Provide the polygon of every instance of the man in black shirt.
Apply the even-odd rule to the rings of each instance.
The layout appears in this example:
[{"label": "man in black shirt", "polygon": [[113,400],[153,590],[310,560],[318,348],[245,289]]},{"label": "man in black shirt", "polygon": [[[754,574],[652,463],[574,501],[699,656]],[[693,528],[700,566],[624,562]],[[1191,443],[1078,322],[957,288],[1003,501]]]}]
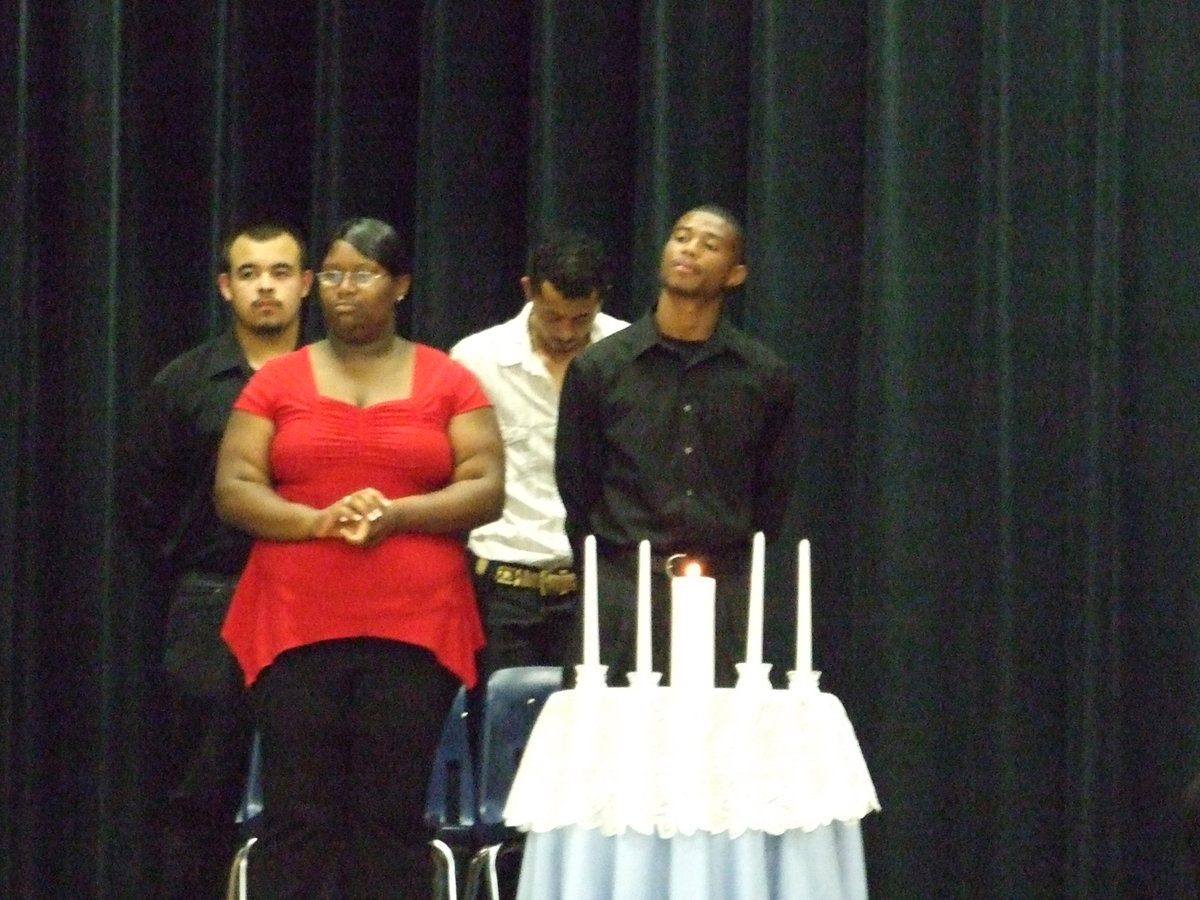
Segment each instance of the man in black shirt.
[{"label": "man in black shirt", "polygon": [[312,282],[299,236],[282,226],[263,224],[237,230],[225,241],[218,286],[232,313],[231,329],[172,360],[154,377],[131,440],[122,477],[120,518],[150,570],[155,595],[169,597],[162,659],[171,714],[161,736],[166,796],[161,807],[162,897],[191,899],[221,896],[238,835],[234,821],[244,783],[253,726],[239,668],[219,635],[232,590],[248,556],[251,538],[218,519],[212,501],[216,452],[232,405],[253,372],[270,359],[295,349],[300,336],[300,308]]},{"label": "man in black shirt", "polygon": [[742,232],[735,218],[722,208],[706,204],[680,217],[666,241],[660,264],[657,306],[639,321],[581,352],[570,364],[562,389],[556,447],[556,479],[566,510],[566,528],[579,564],[586,535],[596,535],[601,662],[609,666],[609,682],[620,683],[635,666],[637,545],[644,538],[652,545],[652,635],[654,670],[669,675],[669,610],[666,564],[677,553],[696,560],[717,582],[715,672],[717,685],[731,685],[737,676],[733,665],[745,657],[750,553],[755,531],[777,536],[788,502],[791,483],[795,374],[774,352],[734,327],[722,314],[726,294],[746,279]]}]

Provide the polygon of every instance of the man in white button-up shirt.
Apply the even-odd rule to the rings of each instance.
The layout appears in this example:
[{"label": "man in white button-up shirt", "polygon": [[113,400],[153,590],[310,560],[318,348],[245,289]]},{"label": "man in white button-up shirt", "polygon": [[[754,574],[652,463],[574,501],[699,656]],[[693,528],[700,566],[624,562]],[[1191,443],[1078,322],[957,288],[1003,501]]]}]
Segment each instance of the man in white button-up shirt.
[{"label": "man in white button-up shirt", "polygon": [[590,236],[570,230],[548,234],[531,253],[521,285],[527,302],[515,318],[464,338],[451,349],[451,355],[474,372],[495,406],[505,444],[506,500],[501,519],[472,531],[469,541],[477,593],[483,615],[487,644],[480,658],[480,685],[498,668],[523,665],[565,665],[578,590],[571,570],[572,554],[564,529],[565,512],[555,483],[554,454],[560,388],[567,365],[574,356],[590,344],[624,327],[628,323],[599,312],[611,281],[602,244]]}]

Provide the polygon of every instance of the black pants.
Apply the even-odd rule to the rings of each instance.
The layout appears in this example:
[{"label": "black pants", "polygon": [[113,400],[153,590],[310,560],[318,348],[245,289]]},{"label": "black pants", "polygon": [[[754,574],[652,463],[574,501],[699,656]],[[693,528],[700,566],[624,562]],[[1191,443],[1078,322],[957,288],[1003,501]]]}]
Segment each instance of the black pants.
[{"label": "black pants", "polygon": [[542,597],[538,590],[498,584],[490,577],[474,574],[474,587],[482,615],[487,644],[479,655],[480,681],[485,684],[488,675],[500,668],[533,665],[561,665],[566,661],[579,598],[578,591],[554,597]]},{"label": "black pants", "polygon": [[181,577],[170,603],[163,659],[169,706],[161,743],[161,762],[166,794],[159,817],[162,874],[158,895],[166,900],[191,900],[222,897],[238,839],[235,817],[244,787],[253,723],[240,669],[219,634],[237,578],[194,573]]},{"label": "black pants", "polygon": [[491,576],[478,574],[475,567],[476,558],[472,557],[472,570],[477,601],[481,612],[486,640],[484,648],[477,654],[478,682],[468,694],[469,713],[468,720],[469,744],[477,766],[480,760],[480,737],[484,700],[488,677],[500,668],[539,665],[565,665],[572,647],[579,593],[573,592],[555,597],[543,597],[538,590],[498,584]]},{"label": "black pants", "polygon": [[1196,775],[1186,788],[1181,799],[1182,829],[1186,862],[1191,880],[1193,896],[1200,897],[1200,775]]},{"label": "black pants", "polygon": [[429,830],[424,823],[425,793],[441,730],[459,683],[424,647],[368,637],[317,643],[281,654],[258,678],[251,694],[263,741],[263,812],[261,836],[250,855],[250,882],[254,900],[404,898],[429,898],[433,875]]}]

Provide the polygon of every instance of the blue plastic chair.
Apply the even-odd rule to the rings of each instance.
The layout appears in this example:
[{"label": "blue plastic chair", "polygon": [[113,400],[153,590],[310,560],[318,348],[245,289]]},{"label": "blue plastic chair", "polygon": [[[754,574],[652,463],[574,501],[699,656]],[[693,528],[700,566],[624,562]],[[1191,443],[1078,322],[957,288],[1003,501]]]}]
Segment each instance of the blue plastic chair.
[{"label": "blue plastic chair", "polygon": [[468,856],[472,848],[476,801],[475,783],[468,742],[468,715],[465,688],[459,688],[445,723],[434,762],[426,797],[426,823],[436,832],[431,844],[448,872],[445,890],[447,900],[457,900],[457,867],[455,849]]},{"label": "blue plastic chair", "polygon": [[243,843],[236,852],[231,868],[226,900],[248,900],[247,871],[250,851],[257,839],[257,825],[263,809],[262,780],[261,776],[262,762],[262,746],[261,735],[256,731],[253,737],[243,798],[235,818],[243,837]]},{"label": "blue plastic chair", "polygon": [[520,851],[519,833],[503,824],[503,810],[524,749],[535,722],[548,697],[562,687],[562,669],[558,666],[529,666],[501,669],[492,674],[486,687],[480,740],[481,758],[477,784],[479,796],[478,813],[475,828],[476,849],[468,868],[465,898],[475,900],[481,884],[485,885],[490,900],[500,900],[497,861],[502,852]]}]

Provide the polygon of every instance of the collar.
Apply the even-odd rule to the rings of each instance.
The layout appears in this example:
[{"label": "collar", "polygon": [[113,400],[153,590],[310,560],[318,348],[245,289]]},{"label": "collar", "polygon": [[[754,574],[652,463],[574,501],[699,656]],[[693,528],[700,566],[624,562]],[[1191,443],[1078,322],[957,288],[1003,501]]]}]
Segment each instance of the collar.
[{"label": "collar", "polygon": [[[529,330],[529,320],[532,309],[532,302],[526,301],[519,313],[514,317],[503,324],[502,342],[497,352],[497,363],[501,366],[512,366],[522,364],[533,358],[537,357]],[[589,346],[597,342],[612,331],[605,328],[602,308],[593,321],[589,338]]]},{"label": "collar", "polygon": [[204,366],[204,375],[210,379],[236,371],[248,378],[252,371],[231,327],[211,341],[211,349]]},{"label": "collar", "polygon": [[496,352],[496,363],[502,367],[521,365],[533,354],[532,344],[527,327],[532,304],[527,301],[517,315],[503,323],[500,327],[501,340]]},{"label": "collar", "polygon": [[[701,343],[703,348],[696,360],[713,357],[729,351],[745,358],[746,354],[741,334],[726,318],[723,312],[712,335]],[[656,305],[651,307],[645,315],[629,326],[635,356],[640,356],[654,347],[659,346],[671,351],[670,339],[663,336],[659,331],[654,319]]]}]

